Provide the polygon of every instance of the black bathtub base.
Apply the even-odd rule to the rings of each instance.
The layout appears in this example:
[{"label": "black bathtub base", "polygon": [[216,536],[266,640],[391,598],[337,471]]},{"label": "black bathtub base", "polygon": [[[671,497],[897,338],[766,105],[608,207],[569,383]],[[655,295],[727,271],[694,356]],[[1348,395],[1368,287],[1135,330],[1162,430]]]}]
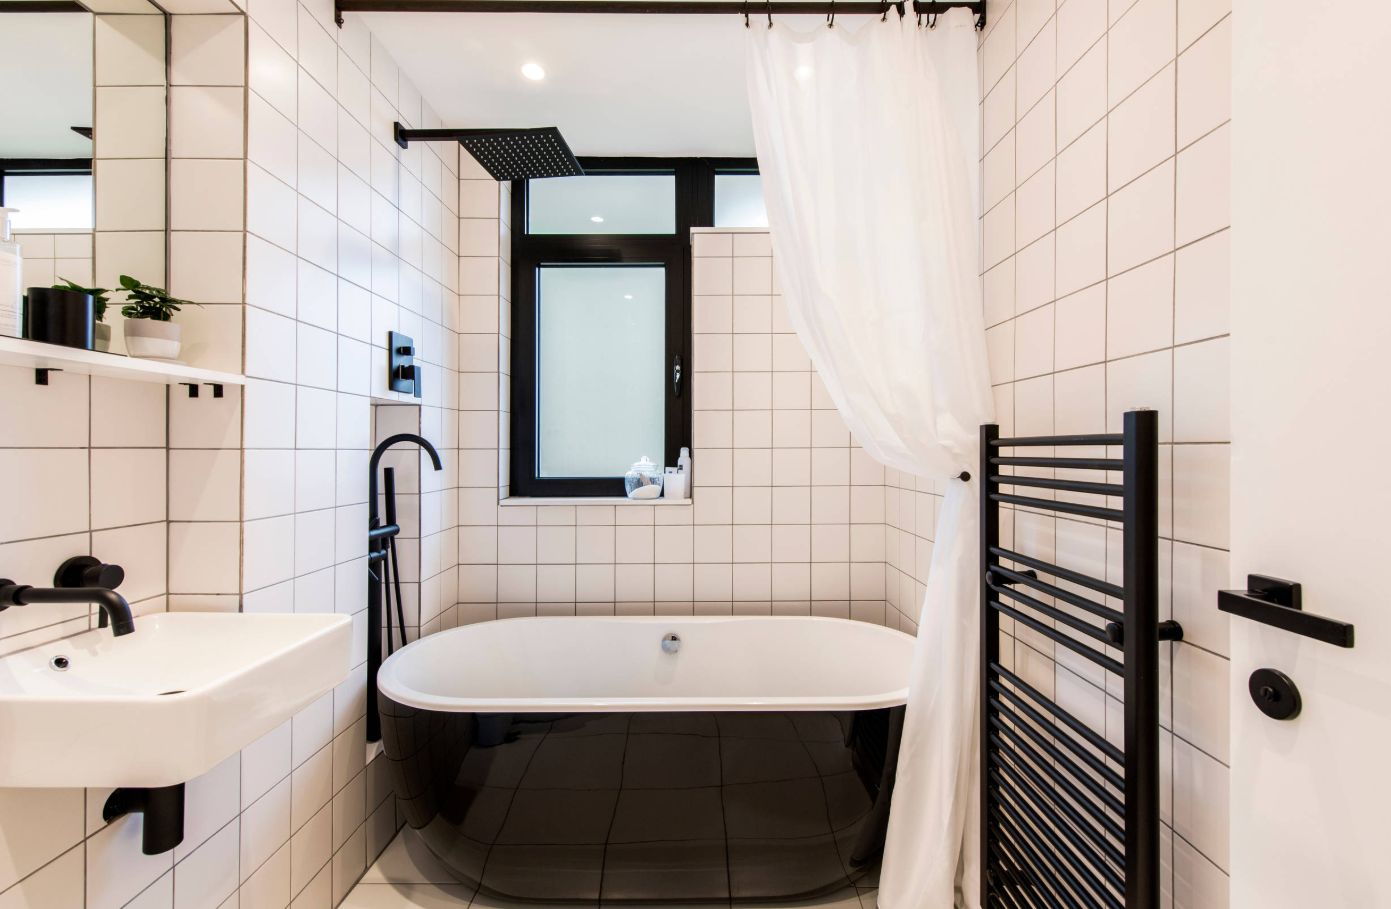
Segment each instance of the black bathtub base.
[{"label": "black bathtub base", "polygon": [[464,883],[498,898],[549,902],[786,901],[841,890],[864,879],[879,858],[903,708],[859,712],[717,713],[466,714],[421,711],[384,700],[382,706],[384,745],[404,813],[432,853]]}]

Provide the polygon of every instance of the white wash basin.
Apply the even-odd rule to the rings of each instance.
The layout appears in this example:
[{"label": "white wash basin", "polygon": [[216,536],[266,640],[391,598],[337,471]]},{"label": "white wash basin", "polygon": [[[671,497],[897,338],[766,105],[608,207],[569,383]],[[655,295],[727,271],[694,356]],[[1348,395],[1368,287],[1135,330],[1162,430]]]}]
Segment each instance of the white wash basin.
[{"label": "white wash basin", "polygon": [[[351,668],[351,617],[333,614],[160,613],[135,618],[135,632],[115,638],[109,629],[98,629],[0,658],[0,787],[167,786],[191,780],[267,732],[340,682]],[[64,657],[66,670],[54,666]]]}]

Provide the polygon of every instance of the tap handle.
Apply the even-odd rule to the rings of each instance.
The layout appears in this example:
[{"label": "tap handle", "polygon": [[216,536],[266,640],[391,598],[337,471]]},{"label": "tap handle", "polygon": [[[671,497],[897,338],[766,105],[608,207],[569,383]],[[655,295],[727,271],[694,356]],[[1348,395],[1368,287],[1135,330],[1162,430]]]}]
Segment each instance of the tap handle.
[{"label": "tap handle", "polygon": [[102,563],[99,559],[91,556],[78,556],[67,559],[55,572],[54,585],[61,588],[92,587],[114,590],[125,580],[124,570],[118,565]]}]

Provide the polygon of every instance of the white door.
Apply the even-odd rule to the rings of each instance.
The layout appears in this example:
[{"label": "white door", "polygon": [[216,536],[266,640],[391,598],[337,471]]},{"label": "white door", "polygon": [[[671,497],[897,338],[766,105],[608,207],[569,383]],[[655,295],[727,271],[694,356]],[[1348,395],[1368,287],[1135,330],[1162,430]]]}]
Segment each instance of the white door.
[{"label": "white door", "polygon": [[[1231,541],[1233,582],[1255,572],[1302,582],[1304,610],[1355,624],[1355,647],[1343,649],[1235,617],[1231,618],[1231,904],[1234,909],[1371,909],[1391,906],[1391,516],[1391,307],[1391,3],[1322,0],[1236,0],[1233,14],[1232,423]],[[1249,674],[1264,666],[1290,675],[1302,692],[1303,712],[1293,721],[1270,720],[1256,708],[1246,688]]]}]

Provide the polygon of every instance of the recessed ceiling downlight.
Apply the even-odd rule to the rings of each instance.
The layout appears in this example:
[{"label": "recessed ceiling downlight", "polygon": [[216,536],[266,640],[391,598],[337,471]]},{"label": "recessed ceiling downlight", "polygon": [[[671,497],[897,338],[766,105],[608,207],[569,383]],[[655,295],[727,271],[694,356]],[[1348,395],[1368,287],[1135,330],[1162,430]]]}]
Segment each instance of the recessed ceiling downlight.
[{"label": "recessed ceiling downlight", "polygon": [[544,79],[546,75],[546,71],[539,63],[533,62],[526,62],[521,68],[522,75],[527,79],[533,81],[540,81]]}]

